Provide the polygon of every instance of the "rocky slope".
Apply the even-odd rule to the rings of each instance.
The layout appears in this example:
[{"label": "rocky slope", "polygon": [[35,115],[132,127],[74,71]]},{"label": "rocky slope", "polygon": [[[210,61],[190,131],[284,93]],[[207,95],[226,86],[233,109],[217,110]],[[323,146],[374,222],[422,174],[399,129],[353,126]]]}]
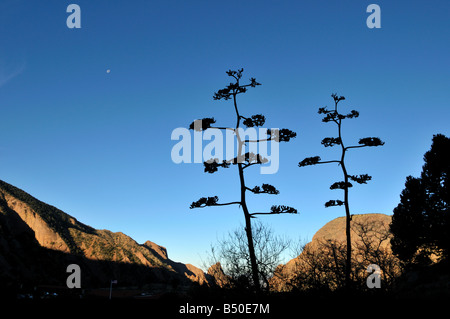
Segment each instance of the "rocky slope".
[{"label": "rocky slope", "polygon": [[[371,226],[379,231],[384,230],[388,230],[390,224],[392,220],[392,216],[383,214],[360,214],[352,216],[351,224],[352,234],[352,244],[355,244],[361,240],[358,229],[355,227],[358,225],[362,225]],[[339,217],[332,220],[326,224],[316,232],[312,239],[311,243],[314,244],[320,241],[327,240],[335,240],[339,242],[345,242],[346,238],[345,231],[345,217]]]},{"label": "rocky slope", "polygon": [[27,283],[52,284],[65,285],[67,265],[71,263],[81,263],[85,283],[102,286],[113,278],[121,278],[123,283],[142,285],[148,282],[196,282],[200,284],[208,284],[208,276],[201,270],[192,265],[187,265],[170,260],[165,248],[150,241],[140,245],[130,237],[120,232],[115,233],[107,230],[97,230],[80,222],[73,217],[50,205],[43,203],[25,192],[0,180],[0,278],[2,286]]},{"label": "rocky slope", "polygon": [[[276,270],[274,276],[271,280],[272,289],[278,291],[289,290],[287,284],[300,272],[307,272],[313,267],[323,267],[323,265],[313,264],[310,262],[334,263],[335,257],[331,255],[330,247],[336,247],[336,252],[339,258],[343,259],[345,255],[345,249],[340,247],[344,247],[346,242],[346,222],[345,217],[339,217],[329,222],[317,231],[310,242],[305,245],[301,254],[284,265],[279,265]],[[351,223],[352,258],[358,263],[365,264],[362,258],[367,258],[366,254],[377,252],[382,252],[382,256],[392,257],[392,252],[390,246],[390,241],[391,235],[389,231],[389,226],[393,216],[382,214],[361,214],[359,215],[353,215]],[[384,262],[381,259],[378,263]],[[319,272],[324,272],[322,268]]]},{"label": "rocky slope", "polygon": [[217,263],[213,265],[208,269],[207,274],[213,278],[216,285],[221,288],[226,288],[231,287],[231,281],[230,277],[225,274],[221,266],[220,262],[217,262]]}]

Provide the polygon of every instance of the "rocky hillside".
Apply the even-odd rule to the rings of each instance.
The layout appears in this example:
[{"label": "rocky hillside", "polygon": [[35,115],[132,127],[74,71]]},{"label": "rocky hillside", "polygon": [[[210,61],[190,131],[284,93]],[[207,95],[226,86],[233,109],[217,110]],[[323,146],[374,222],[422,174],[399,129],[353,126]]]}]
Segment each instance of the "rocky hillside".
[{"label": "rocky hillside", "polygon": [[149,282],[197,282],[201,284],[208,284],[207,275],[201,270],[192,265],[187,265],[170,260],[165,248],[150,241],[140,245],[130,237],[120,232],[115,233],[107,230],[97,230],[80,222],[73,217],[54,207],[40,201],[23,191],[11,185],[0,180],[0,280],[2,285],[9,285],[29,283],[65,285],[67,264],[76,263],[83,265],[82,270],[85,283],[96,284],[100,286],[108,283],[110,279],[114,278],[130,284],[145,284],[146,279]]},{"label": "rocky hillside", "polygon": [[[345,217],[339,217],[332,220],[319,229],[313,237],[312,242],[316,242],[320,240],[326,240],[331,239],[339,241],[345,241]],[[383,214],[358,214],[352,216],[351,224],[353,239],[355,242],[359,240],[358,232],[357,234],[355,227],[357,224],[370,225],[379,228],[388,228],[392,220],[392,216]]]},{"label": "rocky hillside", "polygon": [[[270,283],[275,291],[290,290],[289,283],[293,281],[300,272],[304,278],[310,276],[312,272],[319,272],[323,278],[314,278],[314,280],[319,280],[329,281],[329,278],[325,278],[327,271],[332,272],[337,272],[333,269],[336,259],[343,263],[345,257],[346,229],[346,222],[345,217],[339,217],[329,222],[317,231],[310,242],[305,245],[301,254],[284,265],[278,266]],[[372,263],[380,264],[388,262],[395,262],[390,246],[390,241],[391,235],[389,231],[389,226],[393,217],[383,214],[361,214],[359,215],[353,215],[351,223],[352,255],[354,266],[366,267]],[[375,258],[382,255],[383,260],[373,260],[367,264],[371,257]]]}]

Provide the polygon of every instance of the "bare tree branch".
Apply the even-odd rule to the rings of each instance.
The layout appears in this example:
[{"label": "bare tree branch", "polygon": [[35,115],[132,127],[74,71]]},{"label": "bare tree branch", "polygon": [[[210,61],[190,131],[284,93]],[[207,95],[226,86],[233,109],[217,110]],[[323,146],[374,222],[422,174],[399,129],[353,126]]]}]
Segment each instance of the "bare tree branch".
[{"label": "bare tree branch", "polygon": [[296,209],[289,206],[279,205],[275,205],[271,207],[271,211],[269,212],[259,212],[250,214],[251,216],[258,215],[264,215],[283,214],[297,214],[298,212]]},{"label": "bare tree branch", "polygon": [[226,130],[230,130],[234,132],[235,132],[235,129],[234,128],[224,127],[209,127],[209,129],[213,129]]},{"label": "bare tree branch", "polygon": [[368,145],[361,145],[357,146],[348,146],[344,148],[346,150],[354,148],[357,148],[368,147]]},{"label": "bare tree branch", "polygon": [[216,196],[212,197],[203,197],[198,200],[190,205],[190,209],[197,208],[202,208],[212,206],[223,206],[232,205],[236,204],[241,205],[241,202],[240,202],[218,203],[219,198]]},{"label": "bare tree branch", "polygon": [[300,162],[299,162],[298,166],[301,167],[319,164],[336,163],[341,163],[341,161],[337,160],[323,161],[319,161],[322,159],[318,156],[313,156],[315,157],[310,157],[306,158]]}]

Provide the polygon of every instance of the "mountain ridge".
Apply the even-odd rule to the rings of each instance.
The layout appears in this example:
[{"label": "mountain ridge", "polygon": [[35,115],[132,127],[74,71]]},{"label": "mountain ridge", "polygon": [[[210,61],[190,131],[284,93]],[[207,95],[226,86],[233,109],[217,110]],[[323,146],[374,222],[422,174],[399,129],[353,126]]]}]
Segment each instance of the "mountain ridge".
[{"label": "mountain ridge", "polygon": [[[79,221],[72,216],[53,206],[40,201],[19,188],[0,180],[0,286],[18,286],[28,283],[45,285],[50,284],[64,286],[67,277],[66,266],[72,263],[78,263],[83,271],[83,282],[93,287],[106,287],[111,279],[117,279],[125,285],[136,286],[144,286],[148,284],[162,283],[167,286],[176,285],[190,285],[194,284],[226,286],[227,277],[221,268],[220,264],[212,265],[207,273],[193,265],[170,260],[166,248],[149,240],[141,244],[122,232],[115,232],[105,229],[96,229]],[[306,245],[304,251],[313,250],[322,242],[330,241],[345,242],[345,217],[338,217],[328,222],[315,233],[310,243]],[[275,290],[284,290],[286,286],[285,280],[293,277],[302,258],[302,254],[283,265],[279,265],[271,282]],[[362,224],[375,226],[374,230],[369,230],[368,234],[374,231],[387,230],[392,216],[383,214],[361,214],[352,216],[352,225]],[[352,242],[357,243],[356,236],[352,236]],[[386,247],[390,249],[389,241],[385,241]]]},{"label": "mountain ridge", "polygon": [[[192,265],[169,260],[166,248],[148,240],[143,244],[139,244],[131,237],[121,232],[115,232],[105,229],[96,229],[81,222],[72,216],[53,206],[39,200],[19,188],[0,180],[0,254],[0,264],[4,270],[0,275],[7,278],[18,276],[13,269],[18,266],[24,270],[28,267],[22,263],[23,256],[15,254],[15,250],[28,249],[28,244],[31,248],[29,253],[33,255],[38,251],[43,255],[54,253],[41,251],[39,247],[49,250],[59,252],[68,255],[60,259],[74,259],[87,260],[89,271],[94,279],[104,277],[92,262],[98,261],[100,266],[106,263],[118,263],[141,267],[140,271],[151,277],[153,282],[157,281],[166,283],[175,280],[186,283],[210,284],[211,278],[201,270]],[[134,274],[122,274],[131,283],[143,284],[140,278],[132,278]],[[111,276],[118,276],[117,265],[110,265]],[[17,240],[25,235],[27,241]],[[51,273],[46,275],[40,274],[44,277],[51,277]],[[41,265],[45,268],[47,260]]]}]

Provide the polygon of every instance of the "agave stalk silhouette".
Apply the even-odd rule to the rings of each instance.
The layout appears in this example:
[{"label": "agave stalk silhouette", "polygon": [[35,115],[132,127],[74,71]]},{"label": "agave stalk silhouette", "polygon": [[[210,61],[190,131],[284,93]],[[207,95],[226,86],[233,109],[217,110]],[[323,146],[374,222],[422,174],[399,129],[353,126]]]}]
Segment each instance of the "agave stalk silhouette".
[{"label": "agave stalk silhouette", "polygon": [[218,196],[207,197],[203,197],[191,204],[190,208],[201,208],[211,206],[239,205],[244,213],[245,223],[245,230],[248,243],[249,257],[249,261],[252,272],[252,277],[253,285],[256,291],[260,291],[261,287],[257,259],[255,253],[251,220],[257,215],[288,214],[296,214],[297,210],[291,207],[282,205],[275,205],[271,207],[270,212],[250,212],[246,199],[246,193],[249,192],[256,194],[271,194],[275,195],[280,192],[273,186],[269,184],[264,184],[251,188],[247,187],[245,180],[245,170],[254,165],[260,165],[269,161],[260,155],[252,152],[244,153],[246,143],[255,143],[271,141],[280,142],[282,141],[287,142],[297,134],[287,129],[275,130],[267,129],[267,137],[254,140],[244,140],[240,133],[241,122],[248,127],[263,126],[265,122],[265,117],[260,114],[254,115],[250,117],[245,117],[241,115],[238,108],[237,99],[237,95],[247,92],[247,88],[253,88],[260,85],[254,78],[250,78],[250,83],[243,85],[240,83],[242,76],[243,68],[236,71],[232,70],[226,71],[227,75],[233,78],[234,82],[230,84],[223,89],[217,91],[213,96],[214,100],[228,100],[232,99],[236,118],[236,123],[234,127],[216,127],[212,126],[215,122],[215,118],[205,118],[191,122],[190,129],[200,131],[211,129],[231,130],[236,135],[238,152],[236,157],[232,159],[219,161],[217,158],[211,159],[204,162],[204,168],[205,172],[212,173],[218,171],[218,167],[227,168],[231,165],[237,165],[240,184],[240,200],[226,203],[220,203]]},{"label": "agave stalk silhouette", "polygon": [[345,100],[345,97],[332,94],[334,102],[334,109],[329,110],[325,107],[319,108],[318,113],[324,115],[322,122],[332,122],[336,124],[338,133],[338,137],[326,137],[321,142],[324,147],[332,147],[338,145],[341,147],[341,154],[340,159],[334,160],[322,161],[319,156],[308,157],[297,164],[301,167],[312,165],[321,164],[337,163],[341,168],[344,177],[344,181],[334,182],[329,189],[342,189],[344,192],[344,200],[330,200],[325,203],[325,207],[340,206],[344,205],[346,216],[346,254],[345,283],[347,288],[350,288],[351,282],[351,236],[350,225],[352,217],[349,204],[349,189],[353,186],[350,180],[360,184],[366,184],[372,177],[366,174],[358,175],[349,175],[345,163],[345,157],[348,150],[357,148],[381,146],[385,144],[377,137],[371,137],[361,138],[358,143],[360,145],[350,146],[345,146],[342,136],[342,120],[347,119],[356,118],[360,115],[355,109],[346,114],[341,114],[338,110],[338,105],[340,101]]}]

